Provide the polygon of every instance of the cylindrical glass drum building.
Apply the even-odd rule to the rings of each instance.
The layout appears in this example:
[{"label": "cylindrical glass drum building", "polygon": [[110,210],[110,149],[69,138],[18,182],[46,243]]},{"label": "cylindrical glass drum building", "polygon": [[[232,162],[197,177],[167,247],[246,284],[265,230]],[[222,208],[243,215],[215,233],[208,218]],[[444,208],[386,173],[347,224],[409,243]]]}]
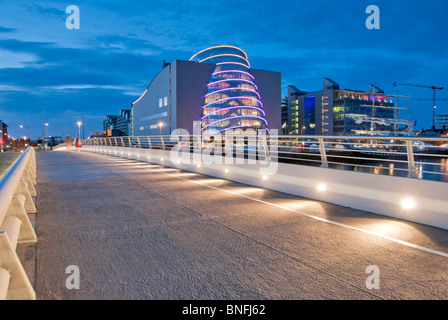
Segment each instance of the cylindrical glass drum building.
[{"label": "cylindrical glass drum building", "polygon": [[227,130],[243,130],[248,128],[255,129],[265,129],[267,124],[263,107],[254,78],[250,71],[250,64],[244,51],[236,47],[230,46],[215,46],[199,52],[189,59],[192,61],[206,63],[212,63],[216,65],[209,79],[205,96],[203,102],[201,123],[202,121],[201,133],[206,134],[220,132]]}]

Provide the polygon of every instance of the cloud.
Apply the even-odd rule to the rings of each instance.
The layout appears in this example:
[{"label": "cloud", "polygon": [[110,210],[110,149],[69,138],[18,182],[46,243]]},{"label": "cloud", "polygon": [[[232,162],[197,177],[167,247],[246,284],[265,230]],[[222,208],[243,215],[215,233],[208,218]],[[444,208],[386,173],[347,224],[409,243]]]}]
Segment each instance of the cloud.
[{"label": "cloud", "polygon": [[26,66],[30,63],[36,61],[36,56],[30,53],[16,52],[8,50],[0,49],[0,69],[9,68],[22,68]]},{"label": "cloud", "polygon": [[35,12],[35,13],[46,17],[57,18],[65,19],[65,6],[63,10],[55,7],[43,6],[34,3],[32,4],[28,4],[27,6],[29,10]]},{"label": "cloud", "polygon": [[[344,87],[363,90],[372,82],[389,92],[394,81],[436,84],[447,87],[445,78],[448,71],[448,44],[444,39],[448,38],[445,15],[448,10],[448,2],[431,0],[421,6],[421,1],[411,0],[405,3],[381,0],[376,1],[381,10],[381,30],[370,31],[365,28],[367,2],[357,0],[337,1],[316,0],[312,1],[248,0],[243,3],[237,0],[215,1],[138,1],[131,3],[118,0],[76,1],[81,11],[81,29],[68,31],[65,27],[65,4],[51,0],[38,4],[28,4],[25,9],[11,0],[0,5],[5,18],[4,27],[0,27],[0,96],[2,109],[43,112],[49,115],[68,109],[87,115],[117,113],[119,109],[127,107],[134,101],[132,95],[140,96],[151,80],[161,70],[162,60],[188,59],[196,52],[212,45],[227,44],[238,46],[246,51],[254,68],[278,71],[282,73],[282,88],[291,83],[304,90],[320,90],[323,76],[332,78]],[[417,97],[425,97],[425,91],[410,91]],[[8,16],[8,8],[15,7],[15,16]]]},{"label": "cloud", "polygon": [[[127,86],[117,85],[104,85],[98,84],[94,85],[90,84],[78,84],[74,85],[63,85],[49,86],[39,87],[39,89],[46,93],[50,92],[54,93],[59,92],[69,92],[73,90],[82,90],[91,89],[106,90],[110,90],[121,91],[123,94],[133,96],[140,96],[142,92],[135,89],[139,87],[139,85],[131,85]],[[0,88],[1,91],[1,85]]]},{"label": "cloud", "polygon": [[0,83],[17,84],[30,87],[39,87],[63,85],[75,85],[82,84],[128,86],[137,83],[150,83],[151,72],[146,76],[144,72],[154,68],[153,75],[161,67],[161,58],[157,57],[139,54],[134,54],[123,51],[118,52],[97,48],[85,49],[56,47],[52,42],[45,43],[13,40],[0,40],[0,46],[7,47],[14,52],[24,54],[32,54],[36,57],[33,62],[20,69],[4,69],[0,76]]},{"label": "cloud", "polygon": [[17,30],[16,28],[12,28],[2,27],[0,25],[0,33],[11,33],[16,31]]},{"label": "cloud", "polygon": [[0,91],[12,92],[17,91],[23,91],[26,89],[23,87],[11,85],[0,85]]},{"label": "cloud", "polygon": [[128,54],[133,54],[147,56],[159,56],[163,52],[164,48],[156,45],[150,41],[133,36],[126,36],[115,34],[104,34],[96,37],[97,47],[106,49],[112,52],[124,52]]}]

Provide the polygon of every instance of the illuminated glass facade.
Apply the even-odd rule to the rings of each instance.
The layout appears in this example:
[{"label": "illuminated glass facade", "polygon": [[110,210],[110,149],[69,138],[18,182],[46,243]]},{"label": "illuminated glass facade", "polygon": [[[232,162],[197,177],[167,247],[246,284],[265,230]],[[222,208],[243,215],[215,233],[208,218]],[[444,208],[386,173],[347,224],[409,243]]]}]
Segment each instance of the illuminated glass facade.
[{"label": "illuminated glass facade", "polygon": [[331,79],[323,78],[323,91],[309,92],[302,91],[293,86],[288,86],[288,106],[289,110],[288,121],[288,133],[299,135],[343,135],[375,133],[376,134],[385,134],[393,132],[397,123],[403,123],[394,113],[397,111],[392,100],[392,96],[385,94],[381,89],[374,92],[340,89],[338,84]]},{"label": "illuminated glass facade", "polygon": [[1,119],[0,122],[0,150],[2,150],[8,142],[8,125],[6,125]]},{"label": "illuminated glass facade", "polygon": [[305,115],[304,118],[305,122],[305,126],[308,127],[310,132],[306,134],[315,134],[316,118],[316,105],[315,101],[316,97],[314,96],[306,96],[304,100]]},{"label": "illuminated glass facade", "polygon": [[358,131],[366,132],[371,131],[394,131],[394,104],[391,97],[381,93],[373,93],[350,90],[341,90],[335,94],[333,109],[334,119],[334,134],[341,134],[354,133]]},{"label": "illuminated glass facade", "polygon": [[195,54],[189,61],[214,64],[215,66],[211,74],[207,84],[202,106],[201,125],[201,133],[205,134],[226,131],[224,130],[267,129],[267,123],[263,106],[255,79],[250,70],[250,65],[246,53],[242,50],[236,47],[228,46],[219,46],[206,49]]}]

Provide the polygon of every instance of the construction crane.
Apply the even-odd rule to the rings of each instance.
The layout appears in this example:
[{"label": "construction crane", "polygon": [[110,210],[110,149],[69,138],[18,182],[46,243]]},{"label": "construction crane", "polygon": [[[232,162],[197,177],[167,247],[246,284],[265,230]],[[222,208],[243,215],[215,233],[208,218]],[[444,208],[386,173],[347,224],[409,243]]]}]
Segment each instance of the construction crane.
[{"label": "construction crane", "polygon": [[433,127],[435,127],[436,123],[436,90],[441,90],[445,89],[443,87],[431,86],[419,85],[411,84],[396,83],[392,84],[396,87],[399,85],[406,86],[419,87],[424,88],[428,88],[433,90]]}]

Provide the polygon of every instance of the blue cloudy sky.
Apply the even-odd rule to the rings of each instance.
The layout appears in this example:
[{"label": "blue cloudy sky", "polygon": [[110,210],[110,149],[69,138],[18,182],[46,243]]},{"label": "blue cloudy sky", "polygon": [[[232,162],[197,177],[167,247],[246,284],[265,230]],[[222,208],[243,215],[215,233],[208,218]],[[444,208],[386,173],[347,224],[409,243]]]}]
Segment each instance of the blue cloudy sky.
[{"label": "blue cloudy sky", "polygon": [[[329,77],[341,84],[342,88],[368,90],[369,84],[374,84],[389,93],[396,93],[392,82],[445,86],[445,90],[437,93],[439,98],[448,98],[448,2],[440,0],[393,0],[293,0],[237,1],[233,0],[159,1],[150,0],[140,1],[104,0],[43,1],[1,0],[0,5],[0,118],[10,126],[9,131],[12,136],[21,137],[26,133],[19,125],[28,126],[31,138],[42,136],[45,120],[49,123],[49,135],[77,134],[76,122],[85,116],[85,133],[100,131],[106,114],[117,114],[120,109],[127,108],[141,95],[151,80],[161,69],[162,61],[187,60],[196,52],[212,45],[227,44],[237,46],[245,50],[253,68],[281,71],[283,93],[289,83],[303,90],[319,90],[322,86],[322,77]],[[432,120],[431,101],[413,101],[412,117],[417,121],[417,129],[431,127]],[[369,30],[365,27],[366,7],[373,4],[381,9],[381,30]],[[79,6],[81,21],[79,30],[68,30],[64,24],[69,15],[64,11],[69,4]],[[410,94],[413,99],[432,98],[432,91],[426,88],[400,87],[400,94]],[[438,113],[448,113],[448,102],[439,102]]]}]

